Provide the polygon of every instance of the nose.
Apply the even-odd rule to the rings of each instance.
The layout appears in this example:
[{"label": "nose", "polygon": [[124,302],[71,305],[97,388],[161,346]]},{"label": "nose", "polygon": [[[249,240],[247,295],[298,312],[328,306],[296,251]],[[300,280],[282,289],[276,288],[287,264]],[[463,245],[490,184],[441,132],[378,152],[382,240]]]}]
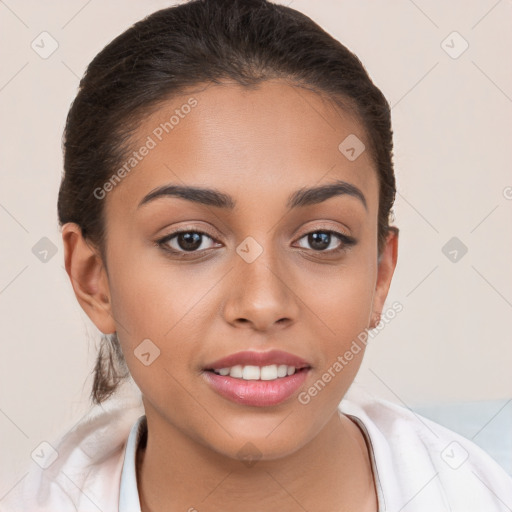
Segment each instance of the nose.
[{"label": "nose", "polygon": [[291,272],[285,270],[283,261],[279,262],[275,254],[269,249],[265,248],[259,256],[253,261],[247,260],[237,254],[235,256],[235,267],[230,274],[230,280],[227,284],[227,298],[224,304],[223,313],[226,321],[237,327],[246,327],[258,331],[267,331],[278,328],[283,328],[296,322],[299,312],[298,298],[294,290],[294,285]]}]

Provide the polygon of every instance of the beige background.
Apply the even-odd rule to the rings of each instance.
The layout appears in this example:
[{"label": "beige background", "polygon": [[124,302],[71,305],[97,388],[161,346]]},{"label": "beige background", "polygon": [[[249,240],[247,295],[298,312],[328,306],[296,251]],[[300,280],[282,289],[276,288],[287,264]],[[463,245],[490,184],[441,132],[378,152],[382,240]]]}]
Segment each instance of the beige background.
[{"label": "beige background", "polygon": [[[512,69],[510,65],[512,1],[393,1],[285,0],[287,4],[307,14],[358,55],[391,104],[395,136],[395,164],[399,191],[395,207],[396,223],[401,228],[399,262],[387,304],[399,301],[405,309],[372,340],[357,380],[372,393],[403,405],[512,398],[512,350],[510,320],[512,311],[512,178],[511,171]],[[57,224],[56,203],[62,165],[61,137],[66,115],[86,65],[112,39],[134,22],[171,2],[160,1],[65,1],[8,0],[0,3],[0,46],[3,58],[0,72],[1,152],[0,222],[1,232],[0,298],[2,349],[0,364],[0,498],[17,482],[32,450],[43,440],[51,440],[84,412],[91,383],[90,375],[99,333],[78,306],[63,266],[62,244]],[[31,47],[31,42],[45,30],[58,42],[58,50],[44,60]],[[44,236],[57,246],[57,253],[45,264],[37,259],[31,249]],[[441,250],[454,235],[469,248],[460,260],[452,263]],[[447,54],[462,49],[463,40],[452,35],[442,43],[455,30],[470,46],[456,59]]]}]

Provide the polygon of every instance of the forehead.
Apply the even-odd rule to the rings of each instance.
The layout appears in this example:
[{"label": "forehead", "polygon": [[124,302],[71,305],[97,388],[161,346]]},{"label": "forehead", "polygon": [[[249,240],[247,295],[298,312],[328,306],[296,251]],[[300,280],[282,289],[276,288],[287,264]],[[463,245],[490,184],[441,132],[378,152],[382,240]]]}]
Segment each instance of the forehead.
[{"label": "forehead", "polygon": [[263,195],[273,194],[277,200],[302,187],[325,184],[338,179],[344,180],[363,190],[369,205],[378,201],[378,182],[374,164],[368,151],[369,145],[362,124],[328,98],[310,90],[293,86],[281,80],[269,80],[254,89],[230,83],[199,86],[162,103],[140,123],[130,142],[131,149],[122,165],[126,168],[122,180],[107,197],[107,208],[123,209],[127,213],[134,211],[143,197],[154,188],[168,184],[204,186],[214,187],[238,198],[237,203],[257,203]]}]

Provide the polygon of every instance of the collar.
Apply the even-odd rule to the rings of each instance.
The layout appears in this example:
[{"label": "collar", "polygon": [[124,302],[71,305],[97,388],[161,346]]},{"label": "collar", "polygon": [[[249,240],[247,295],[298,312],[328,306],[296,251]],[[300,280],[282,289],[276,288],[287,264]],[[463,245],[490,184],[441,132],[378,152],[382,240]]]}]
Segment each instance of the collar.
[{"label": "collar", "polygon": [[141,512],[136,473],[136,458],[137,448],[143,436],[147,435],[147,425],[146,416],[142,415],[137,420],[132,427],[129,434],[127,442],[121,476],[120,486],[119,507],[119,512]]}]

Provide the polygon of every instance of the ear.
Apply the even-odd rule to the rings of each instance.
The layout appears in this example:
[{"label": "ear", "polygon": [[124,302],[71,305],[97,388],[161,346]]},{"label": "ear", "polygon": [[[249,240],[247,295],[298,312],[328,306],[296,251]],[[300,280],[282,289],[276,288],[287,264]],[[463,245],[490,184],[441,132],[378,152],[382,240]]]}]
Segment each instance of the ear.
[{"label": "ear", "polygon": [[396,266],[398,254],[398,241],[399,229],[394,226],[390,226],[385,245],[378,261],[378,270],[376,286],[374,295],[370,328],[375,328],[380,321],[384,305],[390,286],[393,274]]},{"label": "ear", "polygon": [[81,228],[75,223],[65,223],[62,228],[62,234],[65,257],[65,268],[78,301],[84,311],[101,332],[108,334],[116,331],[115,321],[112,315],[110,294],[107,273],[100,255],[83,237]]}]

